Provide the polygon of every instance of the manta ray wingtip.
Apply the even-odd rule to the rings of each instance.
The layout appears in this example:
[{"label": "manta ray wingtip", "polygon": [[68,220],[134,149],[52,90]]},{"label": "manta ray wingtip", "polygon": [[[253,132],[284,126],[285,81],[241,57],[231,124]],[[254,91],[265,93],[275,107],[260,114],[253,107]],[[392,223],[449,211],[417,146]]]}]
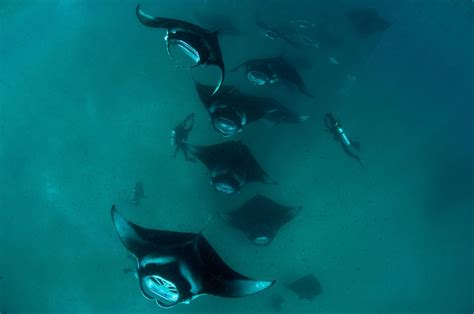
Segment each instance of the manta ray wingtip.
[{"label": "manta ray wingtip", "polygon": [[213,96],[219,91],[223,84],[225,76],[225,70],[223,65],[217,65],[218,69],[219,67],[220,75],[219,82],[218,84],[212,93],[211,96]]},{"label": "manta ray wingtip", "polygon": [[288,216],[292,218],[296,217],[301,211],[303,208],[303,206],[299,205],[301,206],[297,206],[292,208],[288,211]]},{"label": "manta ray wingtip", "polygon": [[270,288],[274,285],[276,284],[276,280],[270,280],[268,281],[260,281],[259,284],[262,288],[260,291],[260,292],[266,290]]},{"label": "manta ray wingtip", "polygon": [[143,12],[142,12],[140,8],[141,4],[137,4],[135,11],[137,16],[139,17]]},{"label": "manta ray wingtip", "polygon": [[215,294],[227,297],[240,297],[252,295],[266,290],[272,287],[276,282],[275,280],[264,281],[260,280],[246,279],[241,280],[226,281],[226,290]]},{"label": "manta ray wingtip", "polygon": [[119,215],[117,210],[115,204],[113,204],[110,211],[113,221],[115,221],[115,219],[116,215]]}]

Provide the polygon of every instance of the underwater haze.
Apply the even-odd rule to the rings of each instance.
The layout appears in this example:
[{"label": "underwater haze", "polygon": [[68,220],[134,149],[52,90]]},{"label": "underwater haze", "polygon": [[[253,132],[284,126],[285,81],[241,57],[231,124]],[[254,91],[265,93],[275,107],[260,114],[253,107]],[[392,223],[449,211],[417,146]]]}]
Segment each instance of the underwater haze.
[{"label": "underwater haze", "polygon": [[[227,70],[248,59],[284,56],[295,64],[314,98],[307,97],[288,85],[252,86],[241,71],[226,73],[225,85],[234,85],[249,94],[274,97],[296,112],[312,117],[299,124],[254,123],[230,139],[243,141],[277,185],[251,183],[235,196],[222,195],[209,185],[209,175],[204,165],[185,161],[181,153],[174,159],[169,132],[192,111],[197,119],[187,141],[197,145],[210,145],[230,140],[216,134],[194,88],[193,78],[215,85],[214,69],[201,68],[190,71],[178,68],[167,54],[164,30],[144,27],[135,16],[136,0],[0,0],[0,313],[308,313],[472,313],[474,309],[474,40],[474,3],[470,0],[362,0],[312,1],[267,0],[148,0],[140,3],[145,13],[179,19],[222,31],[218,38]],[[277,281],[273,287],[258,294],[240,298],[204,296],[166,311],[143,297],[133,270],[136,265],[114,230],[110,212],[113,203],[127,219],[148,228],[203,234],[229,267],[251,278]],[[254,246],[241,231],[228,227],[215,213],[232,211],[258,192],[282,204],[303,206],[301,212],[281,230],[269,246]],[[296,20],[310,21],[325,30],[314,34],[319,47],[298,46],[264,37],[256,24],[257,14],[270,25],[287,25]],[[358,33],[346,20],[348,9],[373,8],[390,22],[390,26],[370,36]],[[360,142],[362,166],[345,154],[323,123],[326,112],[334,112],[348,133]],[[301,299],[286,287],[290,282],[312,273],[321,284],[321,292],[310,301]],[[129,202],[135,182],[142,182],[145,196],[138,206]],[[237,31],[226,33],[222,22],[231,23]]]}]

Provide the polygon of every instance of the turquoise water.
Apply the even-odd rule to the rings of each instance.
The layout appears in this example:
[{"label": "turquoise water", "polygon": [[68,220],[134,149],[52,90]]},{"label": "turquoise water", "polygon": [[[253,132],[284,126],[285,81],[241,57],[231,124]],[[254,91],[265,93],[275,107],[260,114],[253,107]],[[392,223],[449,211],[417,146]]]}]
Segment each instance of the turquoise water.
[{"label": "turquoise water", "polygon": [[[471,0],[399,1],[336,1],[329,4],[306,1],[147,1],[142,5],[154,14],[199,22],[193,13],[197,8],[207,20],[216,15],[226,16],[240,29],[238,34],[222,36],[221,44],[226,65],[232,67],[247,58],[284,55],[300,64],[301,73],[316,99],[310,99],[289,88],[255,88],[246,83],[242,73],[229,73],[226,83],[239,84],[248,93],[274,96],[296,111],[313,116],[303,124],[270,126],[259,121],[236,136],[247,144],[264,168],[280,185],[250,184],[237,196],[227,197],[214,191],[208,184],[208,173],[202,165],[171,158],[170,130],[190,112],[196,112],[196,123],[188,141],[203,146],[224,141],[210,126],[207,114],[196,95],[190,73],[176,68],[168,57],[163,39],[164,31],[145,28],[135,19],[135,1],[0,0],[0,313],[152,313],[165,311],[141,296],[136,278],[122,269],[135,265],[116,235],[109,214],[113,203],[131,221],[153,228],[199,233],[212,213],[234,209],[258,192],[285,204],[303,205],[303,211],[281,231],[268,247],[254,247],[242,234],[213,216],[203,234],[231,267],[253,278],[278,280],[276,285],[263,293],[235,300],[203,295],[188,305],[180,305],[167,311],[181,313],[273,313],[271,299],[278,294],[284,297],[281,313],[471,313],[474,309],[473,189],[474,185],[473,35],[474,9]],[[278,42],[264,41],[255,31],[255,11],[272,21],[326,18],[333,21],[334,30],[349,43],[338,48],[298,49]],[[340,11],[352,6],[373,6],[394,22],[386,32],[372,40],[359,40],[339,24]],[[348,158],[324,129],[323,114],[334,111],[346,127],[361,143],[364,168]],[[286,283],[312,272],[321,282],[322,293],[310,302],[300,300],[285,288]],[[137,208],[126,202],[136,181],[143,181],[146,197]],[[345,74],[357,77],[352,87],[344,89]],[[339,66],[327,61],[330,56],[338,59]]]}]

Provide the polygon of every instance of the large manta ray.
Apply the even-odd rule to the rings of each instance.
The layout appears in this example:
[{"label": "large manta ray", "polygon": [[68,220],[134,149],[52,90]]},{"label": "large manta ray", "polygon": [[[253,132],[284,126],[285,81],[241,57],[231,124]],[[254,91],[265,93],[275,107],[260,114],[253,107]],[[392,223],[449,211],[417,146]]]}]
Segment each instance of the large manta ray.
[{"label": "large manta ray", "polygon": [[257,245],[267,245],[272,242],[281,227],[293,219],[301,211],[302,207],[289,207],[281,205],[264,196],[257,194],[237,209],[227,214],[218,215],[233,226],[243,231],[251,242]]},{"label": "large manta ray", "polygon": [[142,293],[147,299],[155,300],[160,307],[169,308],[181,303],[188,303],[199,296],[209,294],[224,297],[240,297],[250,295],[265,290],[272,286],[276,282],[254,280],[240,274],[229,267],[219,256],[202,234],[188,233],[149,229],[144,228],[128,221],[113,206],[111,212],[113,222],[117,233],[120,239],[129,252],[133,254],[137,261],[137,275]]},{"label": "large manta ray", "polygon": [[212,93],[216,93],[222,85],[225,77],[225,69],[218,39],[217,32],[212,32],[208,30],[191,23],[175,19],[151,16],[143,12],[138,4],[136,8],[136,14],[140,22],[146,26],[156,28],[167,29],[167,34],[165,40],[167,44],[167,50],[170,57],[173,58],[170,47],[173,45],[180,47],[186,54],[193,59],[194,64],[190,67],[214,65],[219,68],[221,75],[219,82],[217,86]]},{"label": "large manta ray", "polygon": [[349,19],[354,26],[357,32],[362,35],[367,36],[377,33],[381,33],[387,30],[392,24],[392,23],[380,15],[375,9],[371,8],[367,8],[365,9],[355,9],[349,10],[346,14]]},{"label": "large manta ray", "polygon": [[205,106],[209,114],[213,128],[220,134],[225,137],[230,137],[241,131],[243,127],[252,122],[262,119],[274,124],[282,122],[291,123],[298,123],[306,120],[310,117],[296,114],[281,104],[276,100],[269,98],[253,96],[241,93],[236,88],[229,86],[223,86],[218,93],[212,94],[212,87],[195,82],[196,89],[201,101]]},{"label": "large manta ray", "polygon": [[269,177],[252,155],[248,147],[237,140],[208,146],[199,146],[186,144],[189,153],[201,161],[208,169],[211,177],[210,182],[216,190],[228,195],[237,193],[246,184],[252,182],[258,182],[270,184],[275,183]]},{"label": "large manta ray", "polygon": [[231,70],[233,72],[237,70],[241,67],[245,67],[245,70],[248,80],[258,86],[269,84],[274,84],[283,81],[287,83],[294,84],[300,91],[302,93],[309,97],[314,97],[307,89],[303,80],[293,65],[292,65],[282,57],[270,58],[254,59],[246,61]]}]

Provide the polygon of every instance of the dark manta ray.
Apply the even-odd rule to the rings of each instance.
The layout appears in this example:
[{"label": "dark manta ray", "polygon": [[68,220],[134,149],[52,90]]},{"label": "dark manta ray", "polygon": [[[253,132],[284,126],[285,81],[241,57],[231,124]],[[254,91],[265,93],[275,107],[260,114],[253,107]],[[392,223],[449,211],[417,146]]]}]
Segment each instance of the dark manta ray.
[{"label": "dark manta ray", "polygon": [[250,295],[267,289],[273,285],[275,281],[260,281],[251,279],[238,273],[230,268],[219,256],[202,234],[188,233],[160,230],[146,229],[128,221],[121,215],[117,211],[113,205],[111,212],[115,228],[122,242],[129,252],[133,254],[137,261],[137,275],[142,293],[147,299],[155,300],[160,307],[169,308],[181,303],[188,303],[198,296],[207,294],[225,297],[240,297]]},{"label": "dark manta ray", "polygon": [[314,97],[307,89],[303,80],[293,65],[292,65],[282,57],[276,57],[272,58],[255,59],[244,62],[230,71],[235,71],[241,67],[245,67],[245,70],[248,80],[254,84],[259,86],[267,84],[274,84],[282,81],[296,85],[302,93],[309,97]]},{"label": "dark manta ray", "polygon": [[221,218],[229,223],[233,226],[243,231],[251,242],[257,245],[267,245],[272,241],[281,227],[293,219],[301,211],[302,207],[289,207],[281,205],[264,196],[258,194],[246,202],[239,208],[227,214],[220,214]]},{"label": "dark manta ray", "polygon": [[388,21],[379,14],[376,10],[372,8],[366,9],[354,9],[347,12],[347,16],[354,26],[356,30],[359,34],[366,35],[372,35],[372,34],[386,31],[391,25],[392,23]]},{"label": "dark manta ray", "polygon": [[297,294],[299,299],[305,299],[310,301],[317,296],[321,294],[322,290],[321,286],[317,278],[313,274],[309,274],[298,279],[291,283],[286,286],[287,288]]},{"label": "dark manta ray", "polygon": [[231,141],[209,146],[199,146],[186,144],[189,152],[203,163],[208,169],[211,177],[210,182],[216,190],[228,195],[237,193],[246,184],[250,182],[258,182],[271,184],[276,182],[271,180],[252,155],[248,147],[240,142],[235,141]]},{"label": "dark manta ray", "polygon": [[213,93],[217,92],[223,83],[225,76],[225,69],[221,51],[217,36],[217,32],[212,32],[191,23],[175,19],[156,17],[151,16],[143,12],[138,4],[136,10],[136,14],[140,22],[146,26],[156,28],[167,29],[167,34],[165,40],[167,44],[167,50],[170,57],[173,58],[170,47],[173,45],[182,49],[184,53],[193,59],[194,65],[190,67],[214,65],[219,68],[221,75],[219,82]]},{"label": "dark manta ray", "polygon": [[298,123],[306,120],[310,117],[298,115],[285,107],[277,101],[271,98],[257,97],[241,93],[235,88],[228,86],[223,86],[218,93],[212,95],[212,87],[195,82],[196,89],[201,101],[205,106],[209,114],[213,128],[220,134],[225,137],[233,136],[245,126],[252,122],[262,119],[274,124],[282,122],[291,123]]}]

